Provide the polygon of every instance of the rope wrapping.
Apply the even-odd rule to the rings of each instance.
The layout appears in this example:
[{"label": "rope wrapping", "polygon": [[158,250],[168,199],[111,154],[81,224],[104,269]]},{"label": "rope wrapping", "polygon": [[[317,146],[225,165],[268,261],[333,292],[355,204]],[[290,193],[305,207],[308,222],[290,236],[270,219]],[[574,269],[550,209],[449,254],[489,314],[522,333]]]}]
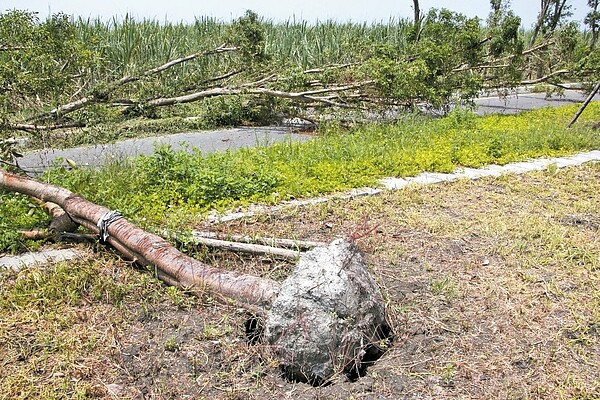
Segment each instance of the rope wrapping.
[{"label": "rope wrapping", "polygon": [[112,223],[124,217],[119,211],[108,211],[101,217],[96,226],[99,228],[99,239],[100,243],[105,243],[109,237],[108,228]]}]

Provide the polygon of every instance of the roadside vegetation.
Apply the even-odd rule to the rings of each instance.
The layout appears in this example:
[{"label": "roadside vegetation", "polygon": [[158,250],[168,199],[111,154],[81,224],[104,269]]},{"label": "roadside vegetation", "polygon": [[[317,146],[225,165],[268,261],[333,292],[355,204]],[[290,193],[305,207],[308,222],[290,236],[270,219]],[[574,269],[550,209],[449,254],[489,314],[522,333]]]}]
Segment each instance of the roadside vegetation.
[{"label": "roadside vegetation", "polygon": [[125,136],[245,124],[271,124],[290,117],[299,117],[317,123],[333,119],[349,124],[380,113],[427,109],[444,114],[455,104],[466,105],[482,91],[505,91],[523,84],[548,84],[548,92],[560,94],[563,82],[576,81],[592,84],[598,80],[600,55],[594,34],[598,19],[593,7],[584,30],[569,20],[569,7],[541,10],[546,13],[534,31],[522,29],[520,20],[505,1],[492,1],[490,15],[485,21],[446,10],[433,9],[413,21],[401,19],[370,24],[352,23],[291,21],[280,23],[264,20],[252,12],[230,23],[202,17],[190,24],[135,20],[129,16],[106,21],[73,19],[59,12],[44,22],[28,11],[11,10],[0,15],[0,69],[0,140],[16,136],[27,136],[31,147],[68,145],[113,140]]},{"label": "roadside vegetation", "polygon": [[[488,164],[502,164],[539,157],[551,157],[600,147],[600,138],[592,126],[593,121],[600,119],[600,105],[592,102],[579,124],[567,131],[565,127],[578,106],[538,110],[516,115],[495,115],[480,117],[465,111],[455,111],[446,117],[433,120],[417,115],[409,115],[393,124],[368,124],[348,131],[332,124],[311,141],[304,143],[289,142],[223,153],[203,154],[197,151],[175,151],[168,147],[157,147],[154,154],[130,160],[117,160],[99,169],[64,164],[48,171],[44,179],[82,195],[92,201],[123,212],[128,218],[150,229],[160,231],[160,227],[169,226],[173,228],[189,226],[212,210],[222,211],[251,203],[276,203],[293,198],[304,197],[364,186],[378,186],[377,179],[390,176],[402,177],[415,175],[423,171],[450,172],[459,167],[478,167]],[[3,233],[0,237],[0,251],[16,251],[30,246],[19,238],[18,230],[43,225],[48,217],[24,196],[0,192],[3,200],[0,206],[0,217]]]}]

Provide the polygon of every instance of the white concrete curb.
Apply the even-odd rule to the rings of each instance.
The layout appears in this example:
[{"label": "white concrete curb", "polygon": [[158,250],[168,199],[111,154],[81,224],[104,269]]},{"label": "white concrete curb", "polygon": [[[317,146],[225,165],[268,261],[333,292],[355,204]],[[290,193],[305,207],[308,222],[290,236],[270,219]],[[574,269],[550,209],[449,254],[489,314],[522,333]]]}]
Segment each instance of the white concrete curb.
[{"label": "white concrete curb", "polygon": [[17,256],[10,256],[0,257],[0,270],[3,268],[11,269],[17,271],[23,268],[39,265],[41,265],[74,259],[82,256],[82,252],[75,249],[61,249],[55,250],[51,249],[38,252],[33,252],[27,253]]},{"label": "white concrete curb", "polygon": [[475,180],[484,177],[496,177],[506,174],[521,174],[534,171],[544,170],[553,165],[560,169],[569,166],[575,166],[594,161],[600,161],[600,150],[594,150],[566,157],[544,158],[529,161],[510,163],[502,166],[496,165],[490,165],[480,168],[460,168],[452,173],[441,173],[425,172],[413,177],[401,178],[390,177],[381,179],[379,182],[383,188],[363,188],[353,189],[345,193],[331,195],[308,199],[287,201],[275,206],[255,205],[249,206],[247,210],[243,211],[227,213],[223,215],[217,214],[211,214],[208,218],[210,222],[221,223],[266,213],[278,211],[290,207],[300,207],[322,203],[337,199],[350,199],[361,196],[375,195],[387,190],[399,190],[409,185],[426,185],[465,179]]}]

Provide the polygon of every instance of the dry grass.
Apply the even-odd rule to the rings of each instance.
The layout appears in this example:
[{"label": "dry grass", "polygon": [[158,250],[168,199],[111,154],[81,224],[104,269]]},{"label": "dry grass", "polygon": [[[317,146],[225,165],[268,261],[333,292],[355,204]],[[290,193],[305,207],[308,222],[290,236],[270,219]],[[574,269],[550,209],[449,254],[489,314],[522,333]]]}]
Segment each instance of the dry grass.
[{"label": "dry grass", "polygon": [[[392,349],[356,383],[342,382],[323,388],[285,382],[278,374],[276,364],[265,348],[245,344],[243,330],[244,314],[233,305],[221,306],[208,296],[198,299],[155,282],[147,272],[136,271],[108,254],[81,263],[0,275],[0,398],[213,398],[222,399],[275,398],[313,399],[317,398],[462,399],[496,398],[519,399],[600,399],[600,183],[600,163],[562,170],[414,188],[375,197],[329,203],[231,223],[217,228],[229,232],[328,240],[341,236],[359,236],[369,228],[376,228],[357,241],[373,265],[373,272],[384,290],[396,336]],[[205,252],[199,256],[228,267],[283,278],[292,266],[267,260]],[[42,284],[55,287],[56,291],[44,290]],[[78,277],[71,286],[66,276]],[[17,283],[26,282],[27,291]]]}]

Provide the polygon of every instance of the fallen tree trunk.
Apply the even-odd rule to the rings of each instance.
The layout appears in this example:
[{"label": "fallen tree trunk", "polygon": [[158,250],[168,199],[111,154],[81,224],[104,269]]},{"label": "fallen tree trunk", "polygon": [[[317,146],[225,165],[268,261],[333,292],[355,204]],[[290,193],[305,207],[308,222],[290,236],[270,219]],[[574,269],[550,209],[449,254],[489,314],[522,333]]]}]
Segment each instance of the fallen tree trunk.
[{"label": "fallen tree trunk", "polygon": [[76,222],[95,232],[106,234],[106,242],[112,245],[126,257],[131,259],[142,265],[155,267],[160,278],[175,286],[200,290],[207,290],[238,301],[242,304],[253,307],[269,308],[279,289],[279,284],[275,281],[229,271],[219,270],[198,261],[180,252],[162,238],[145,231],[123,218],[108,222],[104,233],[99,227],[111,211],[105,207],[97,205],[63,188],[19,176],[0,170],[0,188],[25,194],[46,201],[56,203]]},{"label": "fallen tree trunk", "polygon": [[[126,257],[143,265],[154,266],[158,277],[171,285],[199,290],[209,290],[215,294],[235,300],[250,309],[259,312],[264,318],[264,338],[279,359],[281,368],[288,378],[317,385],[326,384],[340,372],[354,379],[364,374],[366,368],[384,353],[392,331],[385,317],[385,303],[376,283],[369,273],[368,265],[355,245],[341,238],[324,247],[318,247],[303,254],[291,276],[281,285],[275,281],[213,268],[181,253],[163,239],[140,229],[123,218],[117,213],[95,204],[65,189],[8,173],[0,169],[0,188],[21,193],[58,204],[74,221],[99,234],[101,240],[111,244]],[[253,325],[257,326],[257,320],[253,318]]]}]

